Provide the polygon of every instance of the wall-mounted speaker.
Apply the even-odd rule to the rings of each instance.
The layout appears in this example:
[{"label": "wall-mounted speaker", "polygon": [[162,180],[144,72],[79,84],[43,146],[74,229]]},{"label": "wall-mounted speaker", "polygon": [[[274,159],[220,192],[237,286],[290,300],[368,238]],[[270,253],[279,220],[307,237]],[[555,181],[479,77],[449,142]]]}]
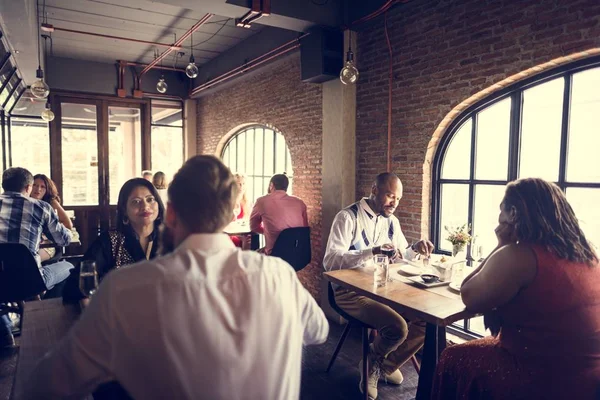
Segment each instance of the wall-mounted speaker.
[{"label": "wall-mounted speaker", "polygon": [[339,30],[326,29],[322,28],[316,28],[310,31],[310,34],[301,39],[301,80],[305,82],[320,83],[333,79],[338,78],[343,65],[343,32]]}]

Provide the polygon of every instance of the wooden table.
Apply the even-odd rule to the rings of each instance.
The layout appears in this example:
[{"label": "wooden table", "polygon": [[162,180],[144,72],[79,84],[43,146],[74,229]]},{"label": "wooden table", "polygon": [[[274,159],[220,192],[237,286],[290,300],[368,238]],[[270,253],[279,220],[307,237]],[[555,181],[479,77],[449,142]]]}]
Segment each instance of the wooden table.
[{"label": "wooden table", "polygon": [[229,235],[242,236],[251,236],[251,240],[250,249],[253,250],[258,250],[260,246],[258,234],[251,231],[249,223],[243,223],[243,224],[236,220],[232,222],[225,228],[223,232]]},{"label": "wooden table", "polygon": [[80,306],[75,304],[63,304],[61,299],[49,299],[49,300],[26,302],[24,309],[19,355],[11,398],[21,398],[30,375],[39,360],[64,337],[70,328],[80,315]]},{"label": "wooden table", "polygon": [[456,321],[477,316],[473,312],[467,311],[459,295],[453,292],[446,286],[424,289],[415,286],[408,280],[399,276],[397,268],[390,268],[390,276],[395,278],[384,287],[378,288],[373,286],[373,274],[372,269],[366,268],[346,269],[328,272],[324,274],[329,281],[394,308],[410,319],[419,319],[426,322],[426,334],[416,399],[419,400],[430,399],[435,368],[441,353],[444,349],[446,344],[446,332],[445,327]]}]

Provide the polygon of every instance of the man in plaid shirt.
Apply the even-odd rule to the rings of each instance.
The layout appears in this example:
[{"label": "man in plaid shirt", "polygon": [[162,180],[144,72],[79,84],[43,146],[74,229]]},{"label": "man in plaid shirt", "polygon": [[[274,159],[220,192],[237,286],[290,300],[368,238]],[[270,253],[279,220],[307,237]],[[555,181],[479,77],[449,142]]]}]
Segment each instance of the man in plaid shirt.
[{"label": "man in plaid shirt", "polygon": [[[69,272],[73,265],[65,261],[60,261],[56,263],[42,266],[38,252],[42,234],[59,246],[66,246],[70,244],[72,237],[71,231],[62,225],[50,204],[29,197],[33,183],[33,176],[29,171],[23,168],[9,168],[2,174],[2,187],[5,191],[0,197],[0,243],[22,243],[30,250],[37,262],[44,282],[48,290],[65,280],[69,276]],[[10,330],[10,319],[4,314],[0,321],[0,347],[12,344],[13,340]]]}]

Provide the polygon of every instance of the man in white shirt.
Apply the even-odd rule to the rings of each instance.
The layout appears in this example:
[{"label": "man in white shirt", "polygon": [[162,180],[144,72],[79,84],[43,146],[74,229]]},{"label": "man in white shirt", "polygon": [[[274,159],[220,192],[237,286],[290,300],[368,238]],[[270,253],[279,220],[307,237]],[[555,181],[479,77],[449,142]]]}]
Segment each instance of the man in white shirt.
[{"label": "man in white shirt", "polygon": [[214,156],[196,156],[187,161],[175,176],[170,186],[166,221],[177,249],[169,255],[113,271],[103,281],[81,318],[57,347],[42,360],[32,375],[26,398],[77,398],[90,392],[101,383],[116,379],[134,399],[299,399],[302,346],[326,341],[329,326],[322,311],[297,278],[293,269],[282,260],[236,249],[227,235],[220,233],[232,219],[237,186],[231,172]]},{"label": "man in white shirt", "polygon": [[[394,257],[412,259],[417,253],[428,255],[433,251],[433,244],[424,238],[410,246],[401,230],[399,221],[393,214],[402,196],[402,183],[394,173],[383,173],[378,175],[373,185],[370,197],[362,199],[339,212],[333,221],[324,259],[324,268],[329,271],[338,269],[362,267],[369,263],[373,256],[387,250],[394,253]],[[421,321],[407,322],[400,314],[388,306],[349,290],[338,287],[334,291],[337,305],[355,318],[376,328],[378,335],[370,348],[369,361],[368,394],[374,400],[377,396],[377,384],[380,377],[393,384],[401,384],[404,378],[398,368],[408,360],[423,346],[425,327]],[[362,382],[360,388],[362,392]]]}]

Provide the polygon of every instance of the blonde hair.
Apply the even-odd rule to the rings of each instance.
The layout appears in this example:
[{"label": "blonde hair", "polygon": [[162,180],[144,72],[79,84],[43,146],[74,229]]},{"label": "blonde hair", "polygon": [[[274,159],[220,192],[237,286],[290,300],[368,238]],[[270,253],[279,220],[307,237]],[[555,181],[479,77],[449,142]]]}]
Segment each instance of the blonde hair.
[{"label": "blonde hair", "polygon": [[[237,201],[240,205],[244,211],[245,215],[247,211],[246,209],[248,205],[247,193],[246,192],[245,187],[244,190],[240,192],[238,192],[238,196]],[[237,183],[239,184],[241,183],[245,183],[245,177],[243,174],[237,173],[233,175]]]},{"label": "blonde hair", "polygon": [[166,177],[166,175],[161,171],[159,171],[155,173],[153,177],[152,182],[156,189],[167,189],[168,183]]}]

